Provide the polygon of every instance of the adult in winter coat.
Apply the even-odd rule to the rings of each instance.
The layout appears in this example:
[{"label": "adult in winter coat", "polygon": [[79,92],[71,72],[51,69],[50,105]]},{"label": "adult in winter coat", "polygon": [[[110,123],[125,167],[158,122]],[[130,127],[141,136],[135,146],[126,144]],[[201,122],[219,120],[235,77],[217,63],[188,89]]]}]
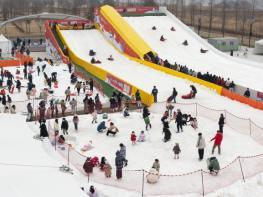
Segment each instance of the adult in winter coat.
[{"label": "adult in winter coat", "polygon": [[48,137],[49,136],[48,133],[47,128],[45,122],[41,122],[40,127],[40,137]]},{"label": "adult in winter coat", "polygon": [[62,120],[61,127],[62,132],[63,130],[63,135],[68,135],[68,129],[69,127],[68,122],[64,117]]},{"label": "adult in winter coat", "polygon": [[59,132],[59,122],[57,118],[56,118],[54,122],[54,130],[55,132]]},{"label": "adult in winter coat", "polygon": [[224,118],[223,114],[221,114],[218,122],[219,127],[219,131],[223,133],[223,129],[225,122],[225,116]]},{"label": "adult in winter coat", "polygon": [[244,96],[248,98],[250,97],[250,92],[248,87],[244,93]]},{"label": "adult in winter coat", "polygon": [[92,114],[93,113],[95,108],[95,104],[92,98],[89,98],[88,103],[88,113]]},{"label": "adult in winter coat", "polygon": [[113,134],[115,136],[117,132],[119,132],[118,128],[115,126],[113,122],[110,122],[110,128],[109,126],[107,133],[106,132],[107,137],[109,134]]},{"label": "adult in winter coat", "polygon": [[66,104],[64,100],[61,100],[60,104],[62,113],[62,116],[65,116],[65,112],[67,108],[66,105]]},{"label": "adult in winter coat", "polygon": [[148,125],[151,129],[151,125],[149,117],[150,113],[147,107],[145,106],[143,109],[143,118],[146,125],[146,130],[148,130]]},{"label": "adult in winter coat", "polygon": [[79,119],[76,113],[73,118],[74,127],[77,132],[78,128]]},{"label": "adult in winter coat", "polygon": [[223,134],[219,131],[217,131],[217,133],[214,138],[213,138],[209,141],[214,141],[214,144],[212,150],[212,154],[214,154],[214,151],[217,146],[218,148],[218,154],[221,154],[221,145],[223,138]]},{"label": "adult in winter coat", "polygon": [[97,131],[100,132],[102,132],[108,128],[105,126],[105,121],[102,121],[97,127]]},{"label": "adult in winter coat", "polygon": [[158,88],[157,90],[156,86],[154,86],[151,93],[152,94],[154,98],[154,102],[156,103],[157,102]]},{"label": "adult in winter coat", "polygon": [[203,159],[205,146],[206,146],[205,140],[202,135],[202,133],[198,133],[198,138],[196,146],[198,149],[199,160],[201,161]]},{"label": "adult in winter coat", "polygon": [[159,174],[160,168],[160,163],[158,159],[155,159],[154,164],[153,162],[152,168],[156,169],[156,170]]},{"label": "adult in winter coat", "polygon": [[88,157],[83,166],[83,168],[87,174],[94,172],[93,171],[93,165],[91,161],[91,159],[92,158]]},{"label": "adult in winter coat", "polygon": [[123,160],[124,166],[127,166],[128,162],[128,160],[126,158],[126,147],[122,142],[120,145],[120,155],[122,156]]},{"label": "adult in winter coat", "polygon": [[71,112],[74,113],[76,112],[77,102],[74,98],[70,101],[69,105],[70,103],[71,108]]},{"label": "adult in winter coat", "polygon": [[141,98],[139,90],[137,90],[135,94],[135,97],[137,108],[140,108],[141,106]]},{"label": "adult in winter coat", "polygon": [[192,98],[196,98],[195,97],[197,93],[197,90],[195,86],[194,85],[190,85],[192,96]]},{"label": "adult in winter coat", "polygon": [[116,175],[117,179],[121,179],[122,177],[123,160],[123,158],[120,153],[120,151],[117,151],[116,154],[115,161],[116,171]]},{"label": "adult in winter coat", "polygon": [[17,80],[16,83],[16,87],[18,90],[18,92],[21,92],[21,84],[20,80]]},{"label": "adult in winter coat", "polygon": [[28,103],[27,105],[28,119],[29,121],[32,120],[33,114],[33,108],[31,104],[32,103]]},{"label": "adult in winter coat", "polygon": [[182,112],[180,110],[179,108],[177,111],[176,119],[177,127],[177,133],[181,132],[180,131],[180,128],[182,133],[183,131],[183,127],[182,129],[183,122],[182,118],[183,118]]},{"label": "adult in winter coat", "polygon": [[173,88],[172,96],[172,100],[173,100],[175,104],[176,102],[176,97],[178,93],[175,88]]},{"label": "adult in winter coat", "polygon": [[171,138],[171,133],[169,129],[170,128],[165,127],[163,128],[164,138],[164,142],[166,142],[170,140]]}]

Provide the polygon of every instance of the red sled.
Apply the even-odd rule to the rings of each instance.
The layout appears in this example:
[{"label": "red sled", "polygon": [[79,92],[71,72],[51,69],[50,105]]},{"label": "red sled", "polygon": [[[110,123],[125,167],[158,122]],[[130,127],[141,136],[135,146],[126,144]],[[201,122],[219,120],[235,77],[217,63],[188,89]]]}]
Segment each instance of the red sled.
[{"label": "red sled", "polygon": [[54,88],[58,88],[58,82],[54,82]]},{"label": "red sled", "polygon": [[185,99],[192,99],[193,97],[194,96],[190,93],[186,95],[182,95],[182,97],[180,98]]},{"label": "red sled", "polygon": [[5,94],[5,89],[1,89],[0,94],[1,95],[5,95],[6,93]]},{"label": "red sled", "polygon": [[86,95],[88,96],[92,96],[93,95],[93,91],[89,90],[88,89]]}]

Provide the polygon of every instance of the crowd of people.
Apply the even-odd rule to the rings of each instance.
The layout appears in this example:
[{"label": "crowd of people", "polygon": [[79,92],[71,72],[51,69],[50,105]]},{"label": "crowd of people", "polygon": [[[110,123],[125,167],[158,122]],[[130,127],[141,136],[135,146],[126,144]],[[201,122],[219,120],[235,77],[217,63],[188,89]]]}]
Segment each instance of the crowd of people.
[{"label": "crowd of people", "polygon": [[[166,58],[165,60],[161,59],[158,55],[155,55],[151,52],[147,53],[149,54],[145,54],[144,59],[148,61],[150,61],[154,63],[165,67],[171,69],[178,71],[191,76],[196,77],[203,80],[213,83],[228,89],[233,90],[234,90],[235,86],[235,83],[228,78],[227,79],[223,77],[212,74],[208,72],[204,73],[199,72],[189,68],[185,65],[180,64],[176,63],[176,62],[172,64]],[[160,40],[161,42],[165,42],[167,39],[163,36],[165,35],[161,35]],[[181,44],[187,47],[190,43],[186,40]],[[209,51],[201,48],[200,51],[201,53],[205,53]],[[151,29],[155,31],[158,28],[155,26],[154,25]],[[175,31],[174,27],[171,27],[171,31]]]}]

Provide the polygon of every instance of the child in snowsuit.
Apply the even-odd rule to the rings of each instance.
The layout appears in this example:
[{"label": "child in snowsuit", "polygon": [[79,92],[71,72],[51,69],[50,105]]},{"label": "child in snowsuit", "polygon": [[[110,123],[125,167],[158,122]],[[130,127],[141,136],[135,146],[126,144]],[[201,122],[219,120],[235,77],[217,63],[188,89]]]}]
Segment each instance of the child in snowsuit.
[{"label": "child in snowsuit", "polygon": [[175,155],[174,154],[174,159],[179,159],[179,154],[181,151],[178,143],[177,142],[173,148],[173,151]]},{"label": "child in snowsuit", "polygon": [[138,142],[145,142],[145,136],[144,131],[141,131],[140,135],[139,136]]},{"label": "child in snowsuit", "polygon": [[130,139],[131,139],[132,145],[135,145],[136,143],[136,137],[137,137],[134,131],[132,131]]},{"label": "child in snowsuit", "polygon": [[112,168],[110,164],[106,161],[106,162],[103,168],[104,168],[104,172],[106,177],[109,178],[111,177],[112,171],[111,173]]}]

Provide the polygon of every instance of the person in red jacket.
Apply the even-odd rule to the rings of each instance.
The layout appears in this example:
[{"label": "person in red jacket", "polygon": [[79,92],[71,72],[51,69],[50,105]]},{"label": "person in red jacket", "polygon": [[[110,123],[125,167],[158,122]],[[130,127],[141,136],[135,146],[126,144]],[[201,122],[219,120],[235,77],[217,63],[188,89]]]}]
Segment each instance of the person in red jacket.
[{"label": "person in red jacket", "polygon": [[131,140],[133,145],[136,144],[136,139],[137,137],[134,131],[132,131],[131,136]]},{"label": "person in red jacket", "polygon": [[223,134],[219,131],[217,131],[217,133],[214,138],[213,138],[209,141],[213,141],[214,139],[214,144],[212,150],[212,154],[214,154],[214,151],[217,146],[218,148],[218,154],[221,154],[221,143],[223,138]]}]

